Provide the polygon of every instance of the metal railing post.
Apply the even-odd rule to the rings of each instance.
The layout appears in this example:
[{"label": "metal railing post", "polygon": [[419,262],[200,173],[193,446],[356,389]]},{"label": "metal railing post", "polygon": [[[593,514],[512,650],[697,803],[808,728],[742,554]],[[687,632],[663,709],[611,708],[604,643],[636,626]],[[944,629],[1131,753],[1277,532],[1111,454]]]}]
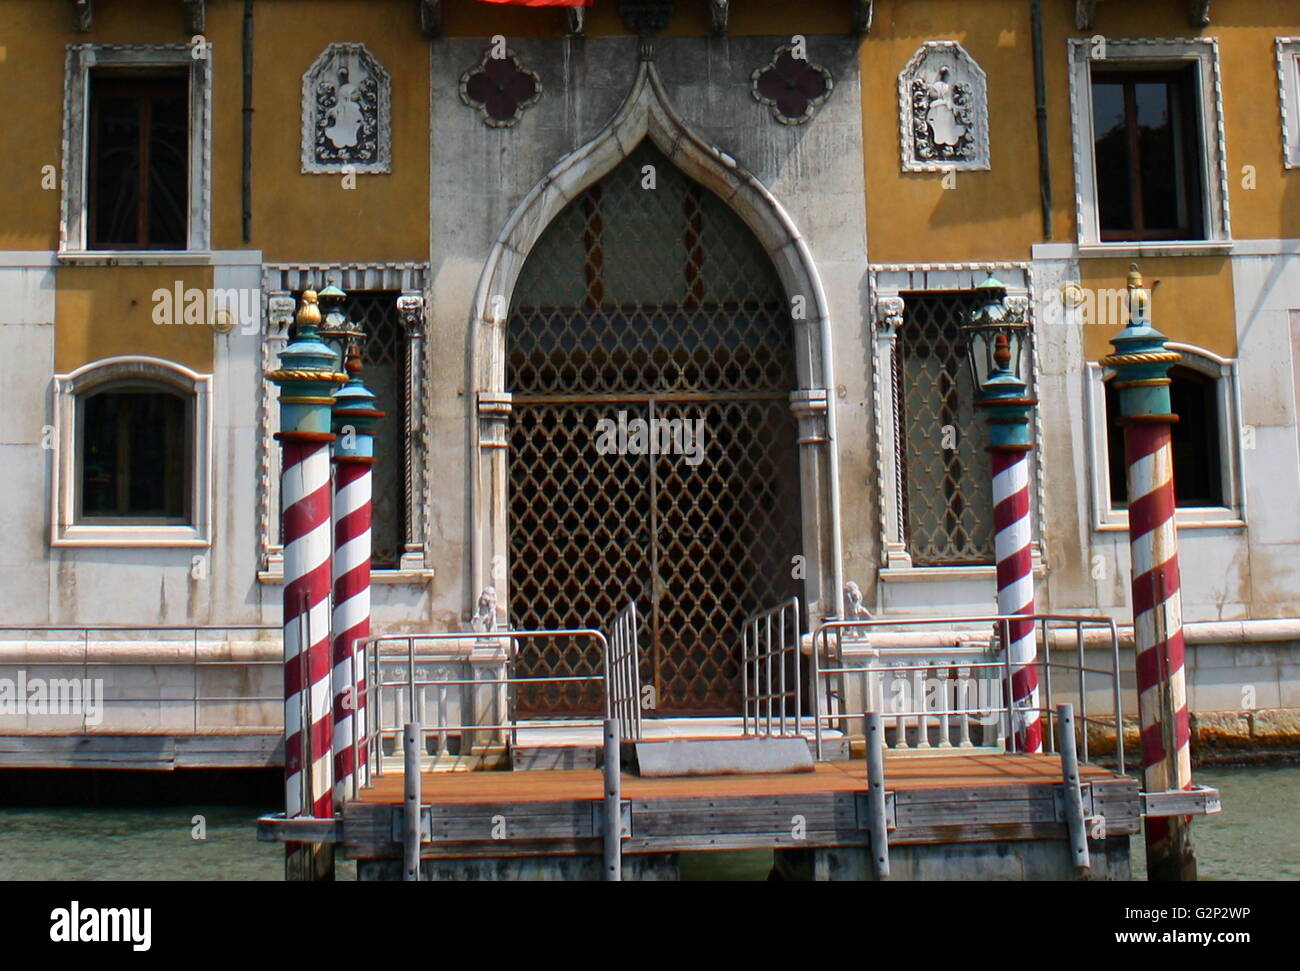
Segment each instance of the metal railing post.
[{"label": "metal railing post", "polygon": [[404,860],[404,881],[419,881],[421,828],[420,815],[421,806],[420,741],[422,733],[419,724],[413,722],[405,724],[403,734],[404,778],[404,817],[403,838]]},{"label": "metal railing post", "polygon": [[1073,705],[1064,702],[1057,708],[1061,730],[1060,756],[1064,787],[1066,824],[1074,857],[1074,865],[1080,871],[1090,870],[1090,858],[1083,812],[1078,758],[1076,749]]},{"label": "metal railing post", "polygon": [[876,711],[867,712],[866,750],[868,783],[868,810],[873,868],[876,879],[887,879],[890,873],[888,840],[887,813],[884,773],[883,730],[881,715]]},{"label": "metal railing post", "polygon": [[603,775],[604,783],[603,806],[603,876],[606,881],[622,881],[621,856],[622,827],[621,822],[621,762],[619,718],[606,718],[604,725],[604,758]]}]

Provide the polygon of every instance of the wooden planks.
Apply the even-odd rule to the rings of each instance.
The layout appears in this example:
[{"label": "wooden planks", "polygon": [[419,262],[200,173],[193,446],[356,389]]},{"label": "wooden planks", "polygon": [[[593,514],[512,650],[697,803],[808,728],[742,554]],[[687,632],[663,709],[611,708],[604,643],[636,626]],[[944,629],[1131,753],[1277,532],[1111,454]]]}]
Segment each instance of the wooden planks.
[{"label": "wooden planks", "polygon": [[[624,775],[625,854],[752,848],[863,847],[870,845],[865,804],[867,785],[865,761],[817,763],[812,773],[646,779]],[[1065,839],[1059,760],[1053,756],[971,754],[888,760],[885,779],[892,805],[890,845]],[[423,858],[478,858],[599,854],[601,776],[596,770],[424,774],[422,784],[432,826],[430,839],[422,848]],[[356,859],[401,855],[393,836],[402,790],[400,773],[376,778],[375,785],[345,807],[345,852]],[[1127,836],[1140,828],[1137,783],[1094,766],[1080,768],[1091,813],[1104,816],[1108,836]]]}]

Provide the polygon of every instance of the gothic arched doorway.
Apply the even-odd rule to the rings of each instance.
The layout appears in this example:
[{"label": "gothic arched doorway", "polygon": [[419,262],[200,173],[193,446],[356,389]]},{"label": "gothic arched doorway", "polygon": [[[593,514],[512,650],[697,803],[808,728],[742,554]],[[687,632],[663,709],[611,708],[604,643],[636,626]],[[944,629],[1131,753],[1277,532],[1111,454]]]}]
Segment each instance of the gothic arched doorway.
[{"label": "gothic arched doorway", "polygon": [[[795,559],[800,555],[799,450],[788,396],[796,387],[790,307],[771,261],[748,227],[718,198],[676,168],[649,140],[562,211],[541,235],[519,274],[507,327],[506,390],[512,393],[509,468],[510,621],[517,628],[604,628],[628,599],[635,599],[642,614],[642,684],[654,686],[652,714],[736,714],[741,704],[740,625],[746,615],[802,591]],[[522,642],[516,670],[521,678],[600,674],[599,650],[576,639],[570,642]],[[566,682],[521,689],[517,709],[525,714],[574,714],[595,709],[600,693],[592,686]]]}]

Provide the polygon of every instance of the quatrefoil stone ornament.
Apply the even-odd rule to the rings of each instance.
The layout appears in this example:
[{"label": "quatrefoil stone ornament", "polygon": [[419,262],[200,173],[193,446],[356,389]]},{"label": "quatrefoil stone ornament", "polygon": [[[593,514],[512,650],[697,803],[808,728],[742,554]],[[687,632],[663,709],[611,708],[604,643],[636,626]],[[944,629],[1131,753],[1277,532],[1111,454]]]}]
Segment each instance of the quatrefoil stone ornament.
[{"label": "quatrefoil stone ornament", "polygon": [[819,106],[827,100],[833,88],[833,79],[829,71],[801,57],[796,57],[790,44],[778,48],[772,61],[767,65],[754,71],[752,75],[752,93],[756,100],[770,108],[774,118],[783,124],[792,125],[802,124],[811,118]]},{"label": "quatrefoil stone ornament", "polygon": [[494,57],[489,49],[479,65],[465,72],[460,79],[460,95],[465,104],[480,111],[487,126],[497,128],[513,126],[522,115],[523,111],[537,102],[542,94],[542,85],[536,73],[521,66],[514,52],[507,50],[504,57]]}]

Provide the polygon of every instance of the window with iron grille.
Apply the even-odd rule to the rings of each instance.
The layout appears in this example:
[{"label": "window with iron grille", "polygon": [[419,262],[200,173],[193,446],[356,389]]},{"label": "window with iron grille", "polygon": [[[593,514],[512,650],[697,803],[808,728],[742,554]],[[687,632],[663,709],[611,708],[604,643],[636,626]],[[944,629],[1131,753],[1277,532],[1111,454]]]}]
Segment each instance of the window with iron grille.
[{"label": "window with iron grille", "polygon": [[[372,569],[398,569],[405,546],[407,497],[407,378],[409,346],[397,310],[398,291],[376,291],[354,290],[347,293],[346,310],[349,320],[361,326],[366,335],[362,350],[363,380],[376,397],[375,407],[385,413],[375,428],[375,461],[372,471]],[[301,298],[301,292],[294,292],[295,305]]]},{"label": "window with iron grille", "polygon": [[905,294],[905,317],[898,333],[899,427],[902,515],[907,549],[915,566],[976,565],[994,563],[991,466],[969,372],[961,323],[973,308],[976,296],[965,292],[922,292]]}]

